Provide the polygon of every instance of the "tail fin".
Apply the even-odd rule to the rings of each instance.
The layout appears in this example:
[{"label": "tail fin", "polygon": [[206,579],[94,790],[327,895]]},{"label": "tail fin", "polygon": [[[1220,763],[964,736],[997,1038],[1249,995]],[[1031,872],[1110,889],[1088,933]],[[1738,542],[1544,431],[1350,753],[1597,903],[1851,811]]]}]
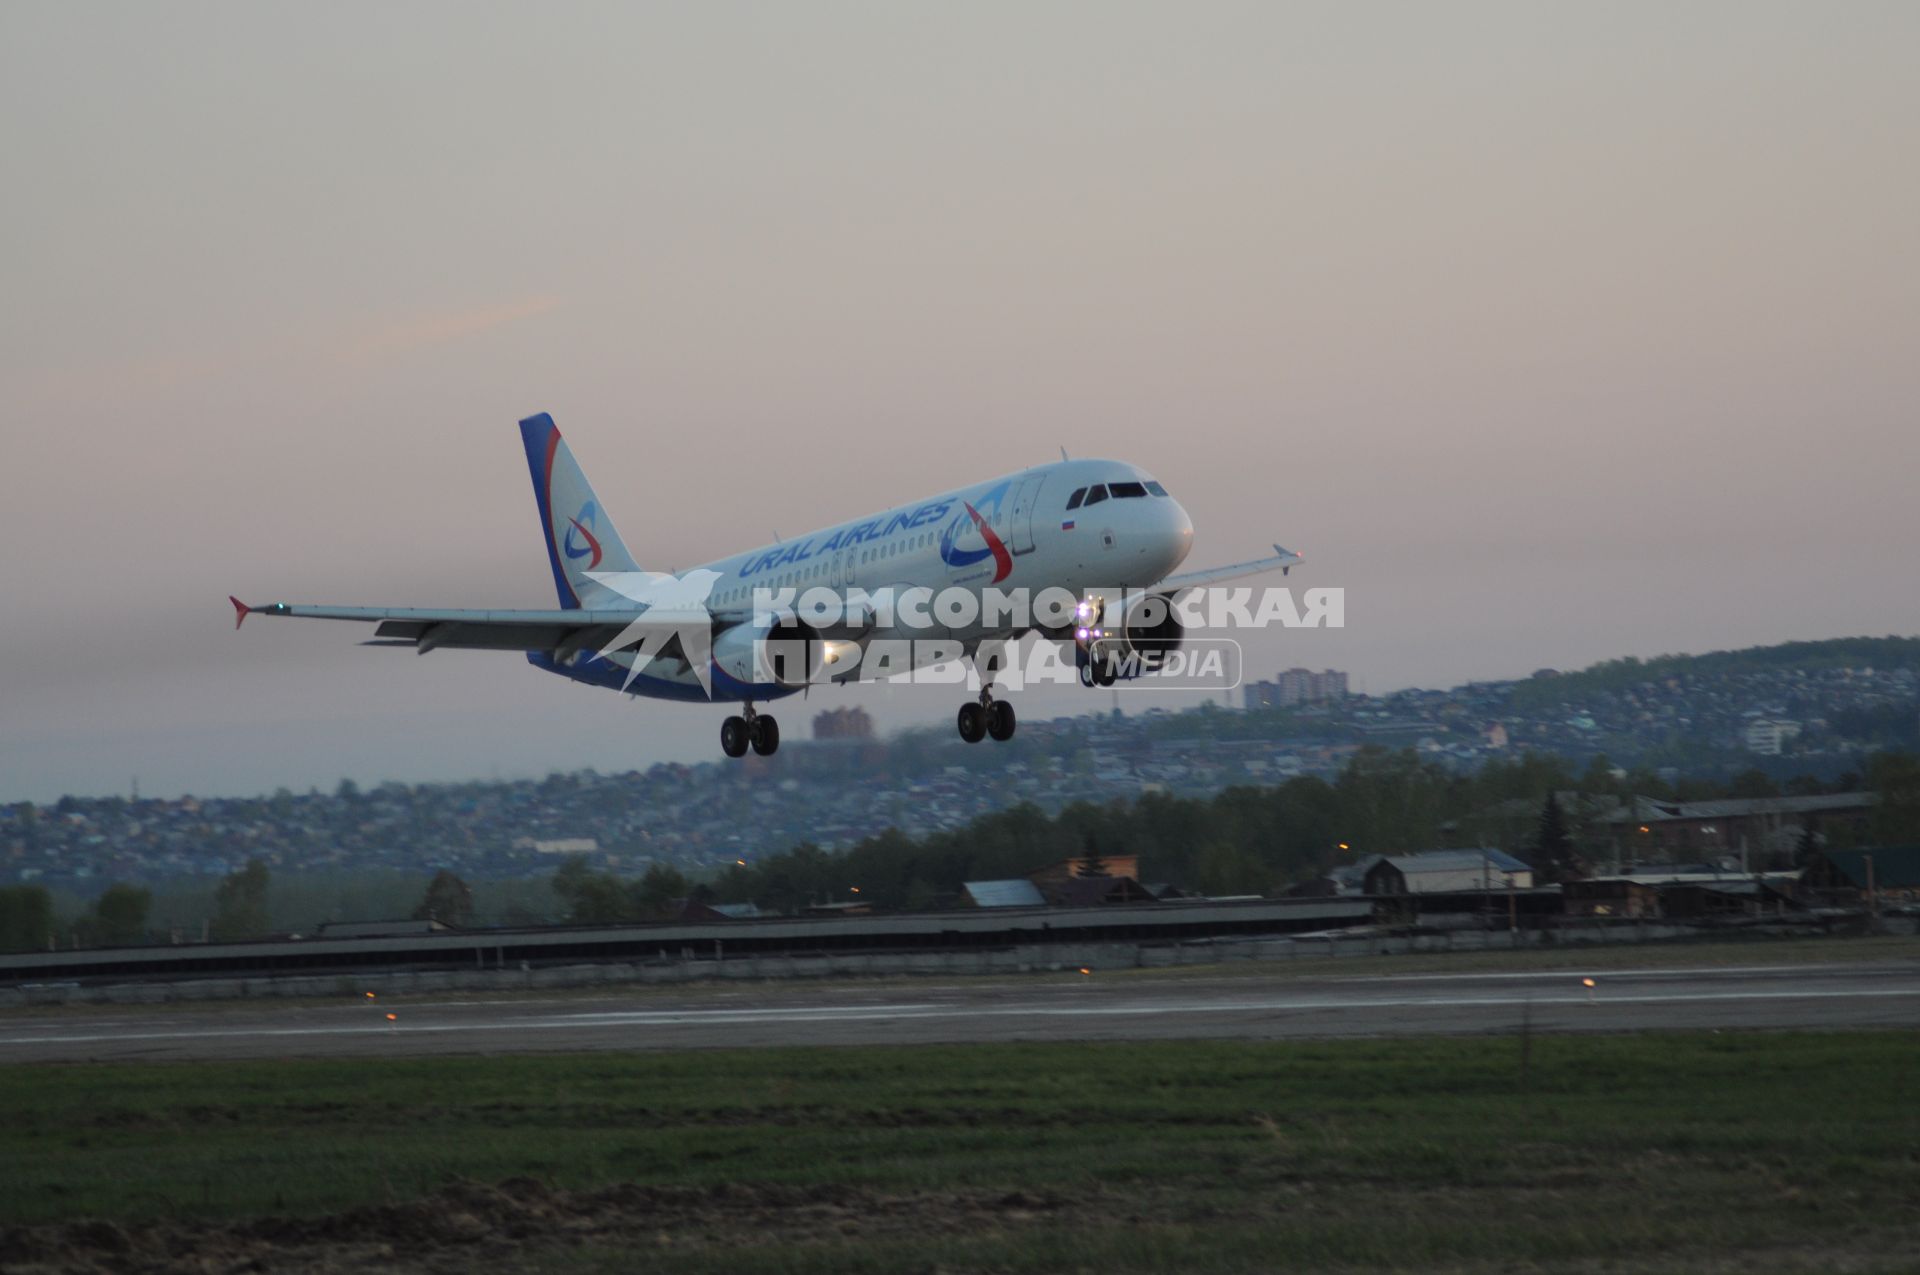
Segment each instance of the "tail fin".
[{"label": "tail fin", "polygon": [[582,596],[605,592],[585,573],[639,570],[549,414],[543,413],[519,421],[547,548],[562,608],[579,609]]}]

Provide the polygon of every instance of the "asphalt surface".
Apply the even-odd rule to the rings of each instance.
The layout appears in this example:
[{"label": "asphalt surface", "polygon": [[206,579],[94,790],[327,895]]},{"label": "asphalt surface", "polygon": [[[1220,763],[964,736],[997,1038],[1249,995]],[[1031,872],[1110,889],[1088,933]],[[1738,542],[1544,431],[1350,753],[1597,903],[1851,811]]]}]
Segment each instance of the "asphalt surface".
[{"label": "asphalt surface", "polygon": [[1301,977],[1284,974],[1147,978],[1121,974],[930,981],[728,984],[492,998],[426,997],[373,1001],[264,1001],[151,1007],[18,1010],[0,1015],[0,1062],[353,1057],[726,1047],[1197,1038],[1249,1039],[1513,1033],[1525,1019],[1538,1032],[1611,1032],[1644,1030],[1920,1027],[1920,961],[1862,964],[1596,971],[1591,989],[1578,971]]}]

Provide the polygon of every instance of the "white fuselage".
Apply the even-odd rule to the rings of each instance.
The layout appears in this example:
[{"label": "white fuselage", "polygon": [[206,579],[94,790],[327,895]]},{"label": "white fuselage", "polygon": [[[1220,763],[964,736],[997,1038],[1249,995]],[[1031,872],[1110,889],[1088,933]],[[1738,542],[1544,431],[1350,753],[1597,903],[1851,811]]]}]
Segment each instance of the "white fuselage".
[{"label": "white fuselage", "polygon": [[[752,610],[758,591],[829,589],[837,593],[964,589],[972,592],[1063,589],[1078,595],[1146,588],[1163,579],[1185,559],[1192,546],[1193,525],[1182,506],[1145,472],[1122,461],[1087,459],[1056,462],[955,490],[701,565],[718,575],[707,605],[718,615]],[[1016,638],[1033,628],[975,622],[964,627],[870,635],[955,640],[967,643]],[[641,694],[667,687],[636,685]]]}]

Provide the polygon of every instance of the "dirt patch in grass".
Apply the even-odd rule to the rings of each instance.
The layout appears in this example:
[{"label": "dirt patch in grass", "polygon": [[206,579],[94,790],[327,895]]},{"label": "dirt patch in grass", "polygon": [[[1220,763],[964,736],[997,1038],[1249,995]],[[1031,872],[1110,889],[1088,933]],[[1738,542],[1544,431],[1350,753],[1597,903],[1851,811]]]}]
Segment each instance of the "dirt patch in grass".
[{"label": "dirt patch in grass", "polygon": [[517,1178],[494,1185],[461,1182],[409,1203],[368,1207],[320,1217],[268,1217],[228,1223],[149,1222],[124,1225],[95,1220],[0,1230],[0,1270],[15,1275],[43,1272],[179,1275],[234,1271],[316,1272],[338,1270],[477,1272],[520,1269],[569,1247],[654,1252],[664,1259],[698,1252],[822,1241],[877,1241],[987,1235],[1054,1219],[1075,1207],[1069,1198],[1053,1193],[954,1190],[889,1193],[847,1186],[718,1185],[705,1188],[625,1184],[589,1191],[557,1191],[533,1179]]}]

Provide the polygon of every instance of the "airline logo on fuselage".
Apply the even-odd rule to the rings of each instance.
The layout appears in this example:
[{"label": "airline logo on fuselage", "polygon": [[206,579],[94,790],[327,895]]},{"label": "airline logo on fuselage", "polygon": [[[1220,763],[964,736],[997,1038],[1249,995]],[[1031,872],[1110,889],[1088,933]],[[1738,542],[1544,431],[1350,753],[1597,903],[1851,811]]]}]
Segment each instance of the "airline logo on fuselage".
[{"label": "airline logo on fuselage", "polygon": [[[940,540],[940,553],[943,561],[954,568],[965,568],[992,558],[994,562],[994,573],[991,583],[997,584],[1005,580],[1012,570],[1011,554],[1002,540],[991,527],[988,514],[982,514],[981,507],[987,510],[996,519],[1011,483],[1001,483],[981,496],[978,509],[973,503],[963,503],[963,513],[946,528]],[[961,548],[962,538],[979,540],[980,548]],[[977,536],[966,536],[969,531],[977,532]]]},{"label": "airline logo on fuselage", "polygon": [[736,573],[743,578],[772,568],[801,563],[856,546],[877,543],[909,530],[918,529],[939,522],[953,506],[954,501],[943,499],[841,529],[823,537],[811,537],[764,551],[748,559]]}]

